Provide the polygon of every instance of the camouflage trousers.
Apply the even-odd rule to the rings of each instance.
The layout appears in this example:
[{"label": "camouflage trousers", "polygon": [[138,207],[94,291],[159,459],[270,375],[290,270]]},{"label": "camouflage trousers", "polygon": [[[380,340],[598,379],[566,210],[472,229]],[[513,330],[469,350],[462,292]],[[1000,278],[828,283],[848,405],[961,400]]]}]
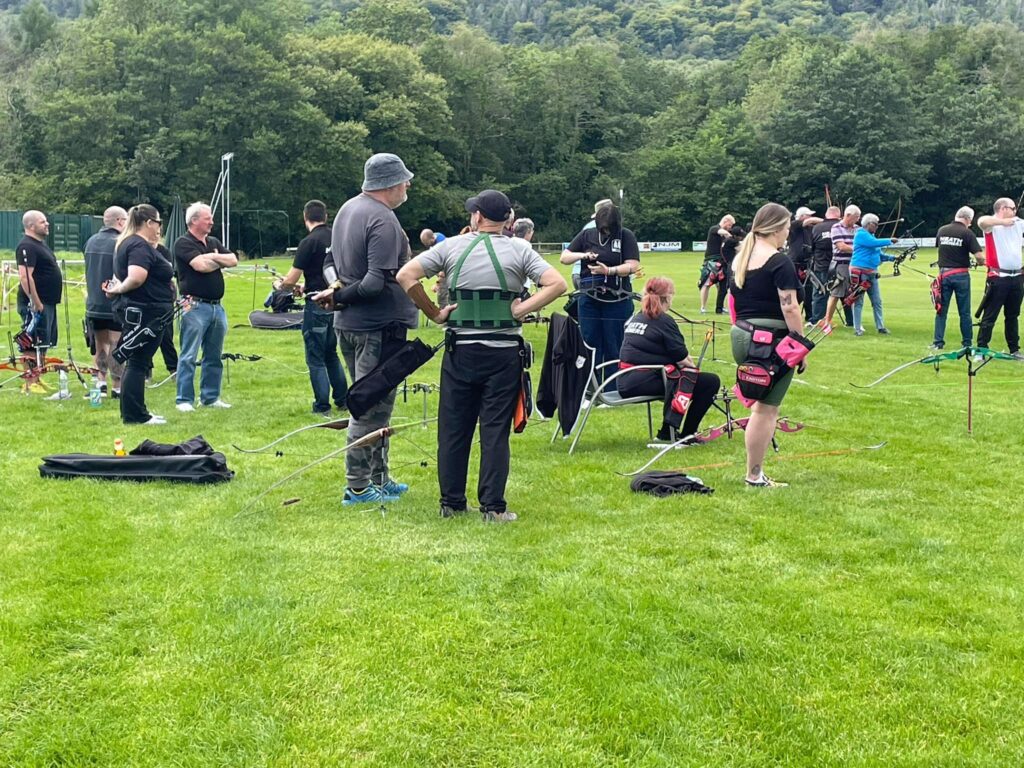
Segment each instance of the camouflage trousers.
[{"label": "camouflage trousers", "polygon": [[[404,342],[406,333],[405,329],[394,330],[386,329],[372,332],[353,332],[338,330],[339,345],[348,370],[354,381],[360,379],[377,366],[383,357],[391,351],[392,346]],[[388,468],[388,439],[346,451],[346,480],[349,488],[360,490],[370,485],[381,485],[389,479]],[[384,400],[372,408],[359,419],[350,418],[346,444],[351,445],[355,441],[389,424],[396,398],[396,390],[392,390]]]}]

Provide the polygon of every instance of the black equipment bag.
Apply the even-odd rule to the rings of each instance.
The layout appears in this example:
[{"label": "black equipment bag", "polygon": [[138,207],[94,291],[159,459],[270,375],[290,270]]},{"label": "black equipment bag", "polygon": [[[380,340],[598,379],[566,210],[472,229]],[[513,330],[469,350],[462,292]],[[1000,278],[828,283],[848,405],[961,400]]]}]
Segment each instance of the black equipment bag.
[{"label": "black equipment bag", "polygon": [[379,403],[407,377],[420,368],[434,356],[437,348],[432,348],[419,339],[412,339],[401,344],[395,352],[383,358],[381,363],[364,376],[357,380],[349,387],[346,402],[347,409],[353,417],[359,418],[366,414],[371,408]]},{"label": "black equipment bag", "polygon": [[632,480],[630,486],[632,491],[648,493],[660,498],[666,497],[677,494],[688,493],[710,494],[714,492],[713,488],[707,486],[699,479],[679,472],[667,471],[654,471],[644,473],[637,476]]},{"label": "black equipment bag", "polygon": [[46,456],[39,468],[41,477],[70,479],[81,477],[110,480],[148,481],[161,480],[202,484],[229,481],[235,473],[228,469],[224,454],[159,456],[143,455],[131,456],[95,455],[77,453]]},{"label": "black equipment bag", "polygon": [[201,484],[229,481],[235,473],[228,469],[224,455],[215,451],[201,435],[179,444],[159,444],[147,439],[134,448],[128,456],[77,454],[55,455],[44,457],[39,469],[41,477],[66,479],[85,477],[98,479],[142,481],[163,480]]},{"label": "black equipment bag", "polygon": [[286,330],[290,329],[301,330],[303,316],[303,312],[275,312],[256,310],[249,313],[249,323],[252,328],[271,330]]}]

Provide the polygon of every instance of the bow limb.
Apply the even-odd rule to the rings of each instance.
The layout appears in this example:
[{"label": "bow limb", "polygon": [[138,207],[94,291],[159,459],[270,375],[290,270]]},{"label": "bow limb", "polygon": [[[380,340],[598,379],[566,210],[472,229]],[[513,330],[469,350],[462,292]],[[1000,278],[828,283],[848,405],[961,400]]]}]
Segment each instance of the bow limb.
[{"label": "bow limb", "polygon": [[388,428],[384,427],[367,434],[353,442],[332,451],[299,468],[271,485],[252,500],[242,511],[253,507],[271,492],[289,481],[314,467],[346,452],[351,449],[371,444],[385,437],[388,432]]},{"label": "bow limb", "polygon": [[245,449],[233,444],[232,447],[242,453],[255,454],[264,452],[281,442],[293,436],[310,430],[323,428],[337,430],[343,430],[349,427],[349,418],[342,418],[326,422],[303,426],[284,435],[261,447],[254,449]]},{"label": "bow limb", "polygon": [[782,416],[781,418],[777,419],[776,426],[777,429],[785,433],[793,433],[801,431],[807,427],[805,423],[794,421]]},{"label": "bow limb", "polygon": [[254,506],[272,491],[294,478],[314,467],[335,457],[345,453],[351,449],[373,444],[405,429],[437,421],[436,417],[413,423],[396,426],[386,426],[373,431],[301,467],[275,483],[262,492],[240,511],[239,515],[244,511]]},{"label": "bow limb", "polygon": [[659,459],[667,453],[681,445],[684,441],[684,437],[664,446],[649,460],[639,468],[632,472],[624,473],[616,471],[616,474],[625,477],[631,477],[639,474],[651,466]]},{"label": "bow limb", "polygon": [[955,360],[960,359],[969,354],[973,348],[967,347],[958,350],[940,354],[931,355],[904,363],[893,369],[869,384],[865,385],[854,384],[851,381],[850,386],[857,388],[871,388],[899,372],[918,364],[935,364],[936,368],[940,362],[944,360]]}]

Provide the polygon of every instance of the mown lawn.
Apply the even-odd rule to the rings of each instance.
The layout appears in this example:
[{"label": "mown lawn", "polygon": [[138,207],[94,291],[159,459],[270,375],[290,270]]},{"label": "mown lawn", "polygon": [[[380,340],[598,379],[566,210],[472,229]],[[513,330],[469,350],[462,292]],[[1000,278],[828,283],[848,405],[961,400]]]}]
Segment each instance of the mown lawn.
[{"label": "mown lawn", "polygon": [[[413,490],[388,508],[342,508],[343,463],[333,459],[252,504],[272,482],[340,445],[345,433],[314,429],[280,445],[284,456],[239,454],[230,445],[256,446],[312,420],[299,334],[231,329],[225,351],[265,355],[261,362],[232,364],[224,395],[234,409],[178,414],[170,385],[147,393],[152,409],[170,420],[164,428],[123,427],[112,402],[92,410],[74,381],[75,400],[57,403],[0,389],[3,467],[0,524],[0,765],[752,766],[1019,765],[1024,761],[1024,570],[1021,563],[1021,366],[995,361],[975,377],[975,435],[966,434],[967,377],[963,363],[913,367],[872,390],[853,389],[906,360],[927,355],[933,315],[924,278],[909,272],[883,284],[890,338],[840,329],[811,356],[803,383],[792,386],[782,412],[810,427],[780,437],[782,456],[889,443],[880,450],[769,463],[768,472],[793,485],[765,493],[742,485],[743,442],[725,439],[665,457],[657,467],[735,463],[694,473],[716,489],[712,496],[658,500],[633,494],[615,470],[632,470],[649,458],[643,409],[597,411],[575,456],[540,422],[514,438],[509,501],[521,521],[503,526],[438,518],[433,425],[406,430],[392,440],[392,466]],[[109,452],[118,436],[131,447],[145,437],[177,442],[198,433],[224,452],[237,475],[229,484],[210,487],[45,481],[37,473],[40,457],[53,452]],[[683,311],[695,315],[697,256],[672,254],[644,257],[647,273],[676,277]],[[229,320],[243,324],[252,302],[253,282],[245,274],[229,278]],[[72,326],[77,360],[86,356],[80,331],[81,291],[72,292]],[[396,409],[401,420],[420,419],[424,396],[411,393]],[[437,382],[439,359],[409,382]],[[732,366],[714,361],[707,366],[728,379]],[[261,272],[256,293],[261,299],[270,285]],[[527,330],[541,350],[544,328]],[[722,331],[717,353],[727,357],[727,333]]]}]

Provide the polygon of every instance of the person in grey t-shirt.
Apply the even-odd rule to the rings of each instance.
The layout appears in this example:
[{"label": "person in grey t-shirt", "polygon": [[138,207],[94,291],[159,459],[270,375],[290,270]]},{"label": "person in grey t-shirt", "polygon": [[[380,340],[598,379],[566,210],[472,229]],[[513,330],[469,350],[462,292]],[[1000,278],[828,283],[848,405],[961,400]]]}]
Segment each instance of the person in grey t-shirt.
[{"label": "person in grey t-shirt", "polygon": [[[346,202],[337,213],[332,229],[331,254],[338,280],[311,298],[323,307],[335,311],[335,324],[341,350],[351,376],[356,381],[367,374],[406,340],[407,329],[416,327],[417,309],[394,280],[396,272],[410,257],[410,244],[393,211],[405,202],[413,175],[398,156],[386,153],[372,155],[365,163],[362,193]],[[409,486],[389,477],[386,440],[350,449],[345,453],[347,486],[343,499],[344,505],[397,499]],[[351,418],[347,436],[349,445],[370,433],[389,425],[396,394],[393,389],[384,400],[359,418]]]},{"label": "person in grey t-shirt", "polygon": [[[510,464],[509,433],[521,387],[523,366],[522,318],[555,300],[566,290],[566,280],[522,239],[505,236],[502,231],[513,210],[507,197],[497,190],[486,190],[466,201],[474,232],[446,239],[408,263],[398,273],[397,280],[419,308],[434,322],[447,325],[447,343],[441,371],[438,435],[438,470],[441,517],[450,517],[467,511],[466,487],[469,455],[478,421],[480,426],[481,452],[478,495],[484,521],[504,522],[516,520],[516,514],[508,510],[504,496]],[[444,271],[452,303],[440,309],[432,303],[420,281]],[[536,281],[541,289],[524,302],[519,296],[527,279]]]}]

